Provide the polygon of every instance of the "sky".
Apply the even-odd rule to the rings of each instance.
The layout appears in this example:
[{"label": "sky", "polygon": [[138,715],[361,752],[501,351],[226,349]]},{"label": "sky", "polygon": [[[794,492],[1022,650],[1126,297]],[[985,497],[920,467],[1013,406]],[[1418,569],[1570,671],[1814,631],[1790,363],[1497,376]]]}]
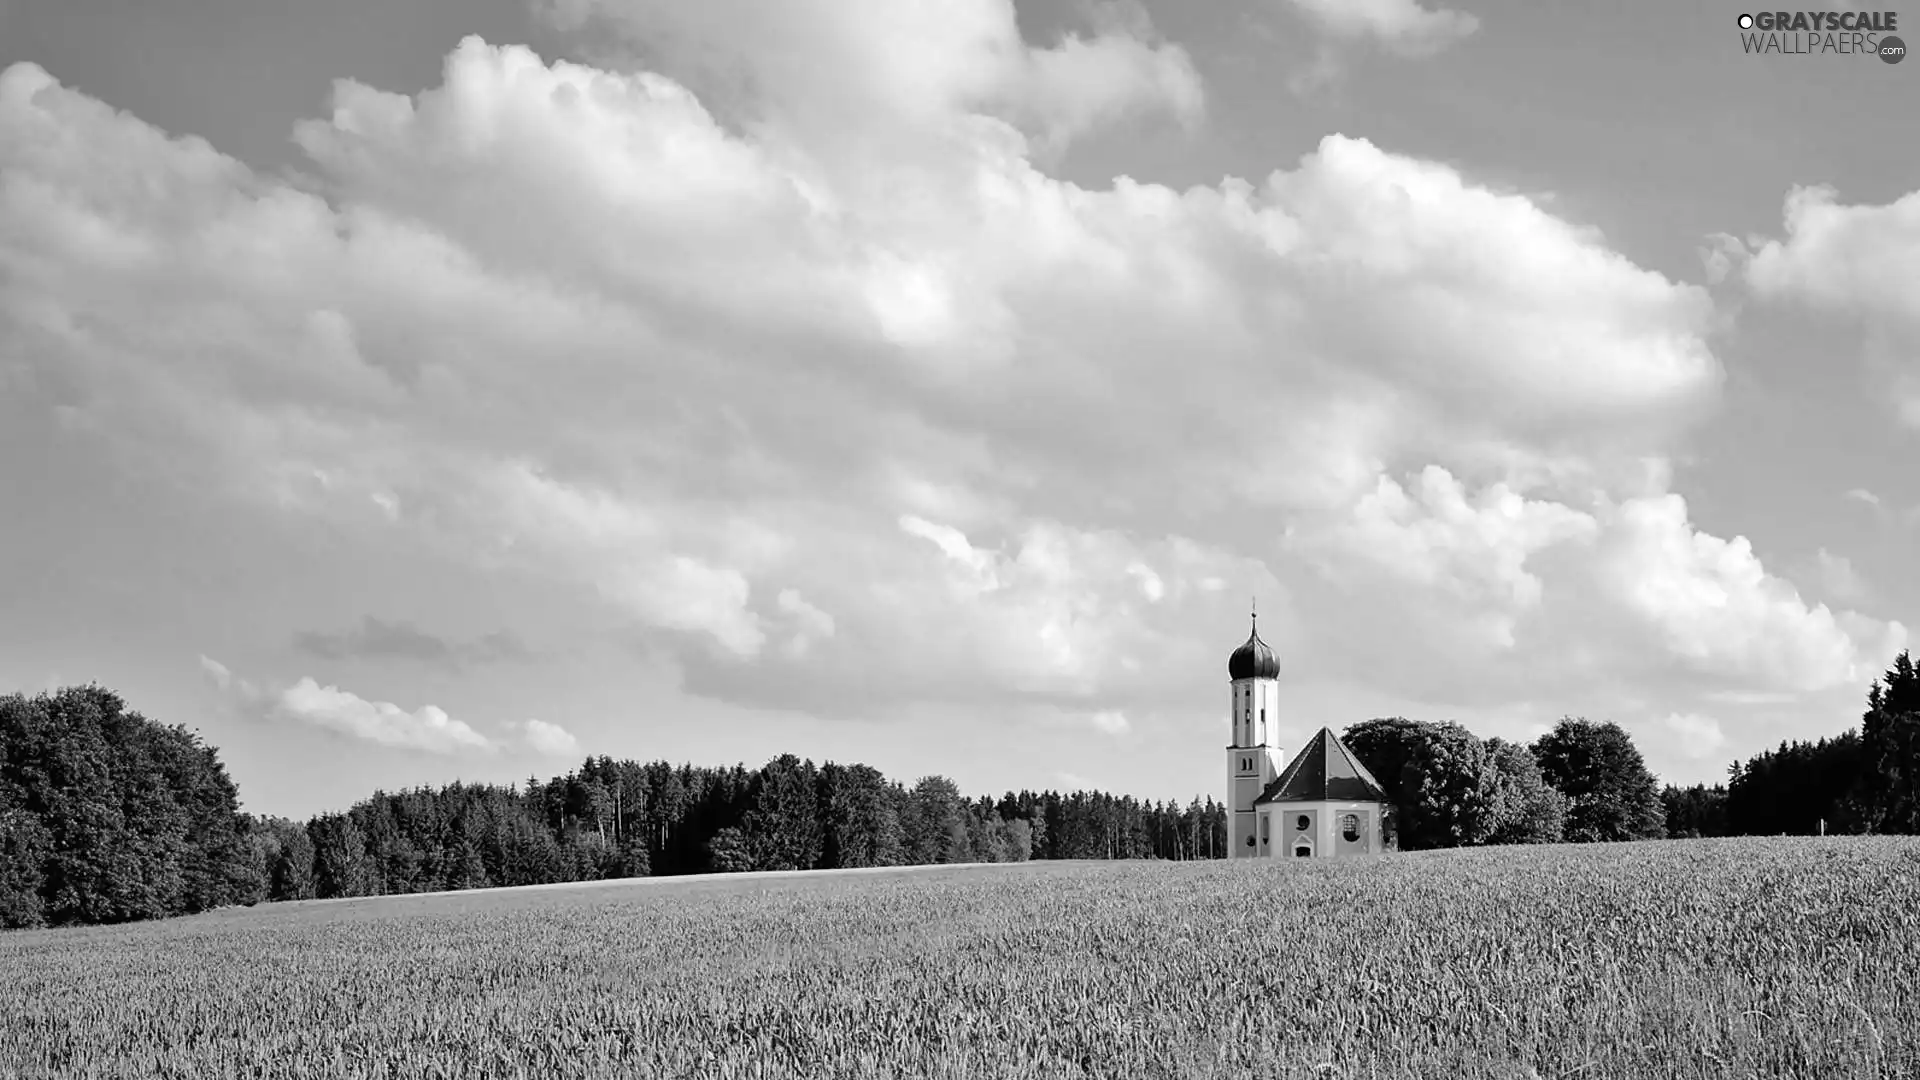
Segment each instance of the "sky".
[{"label": "sky", "polygon": [[305,817],[395,787],[555,776],[589,755],[755,766],[780,753],[871,764],[902,780],[939,772],[973,792],[1090,786],[1155,799],[1225,794],[1229,652],[1258,627],[1282,657],[1282,744],[1381,715],[1463,723],[1481,736],[1530,739],[1567,714],[1623,724],[1663,781],[1716,782],[1736,757],[1850,728],[1920,614],[1920,162],[1910,140],[1920,67],[1863,54],[1746,54],[1734,3],[1351,0],[707,0],[335,0],[0,0],[0,618],[0,691],[102,682],[151,718],[195,729],[222,754],[250,811]]}]

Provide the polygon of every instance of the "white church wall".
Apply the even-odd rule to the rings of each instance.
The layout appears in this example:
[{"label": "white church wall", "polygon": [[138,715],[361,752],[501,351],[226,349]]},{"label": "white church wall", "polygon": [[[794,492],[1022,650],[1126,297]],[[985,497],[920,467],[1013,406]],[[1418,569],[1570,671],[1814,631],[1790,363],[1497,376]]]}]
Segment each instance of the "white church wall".
[{"label": "white church wall", "polygon": [[[1267,841],[1260,845],[1261,855],[1281,859],[1302,857],[1296,854],[1303,843],[1315,858],[1371,854],[1382,852],[1380,809],[1375,803],[1342,801],[1271,803],[1260,808]],[[1348,815],[1355,817],[1358,828],[1358,839],[1347,840],[1343,826]]]}]

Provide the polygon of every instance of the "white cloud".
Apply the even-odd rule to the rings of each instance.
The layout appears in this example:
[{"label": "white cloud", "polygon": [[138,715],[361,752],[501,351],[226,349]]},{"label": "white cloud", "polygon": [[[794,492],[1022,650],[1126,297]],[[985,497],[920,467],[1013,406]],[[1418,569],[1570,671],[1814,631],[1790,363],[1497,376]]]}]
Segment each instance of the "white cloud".
[{"label": "white cloud", "polygon": [[1449,8],[1426,8],[1416,0],[1291,0],[1292,4],[1326,33],[1341,38],[1373,38],[1394,52],[1413,57],[1433,54],[1475,33],[1481,24],[1476,16]]},{"label": "white cloud", "polygon": [[1829,597],[1844,603],[1859,603],[1869,598],[1869,591],[1865,581],[1847,557],[1829,552],[1823,547],[1815,552],[1814,565],[1822,588]]},{"label": "white cloud", "polygon": [[1754,254],[1745,271],[1749,284],[1762,295],[1791,295],[1823,307],[1873,317],[1894,319],[1909,326],[1920,324],[1920,294],[1910,284],[1920,278],[1920,190],[1882,206],[1843,205],[1831,186],[1795,187],[1785,202],[1786,239],[1768,239]]},{"label": "white cloud", "polygon": [[578,756],[581,748],[576,737],[564,727],[536,719],[528,719],[518,725],[519,733],[529,747],[539,753],[554,757]]},{"label": "white cloud", "polygon": [[[1117,9],[1086,39],[1036,51],[1020,45],[1010,5],[976,0],[937,6],[569,1],[562,10],[648,45],[644,70],[622,74],[468,39],[448,56],[441,85],[412,97],[342,82],[328,117],[300,126],[319,195],[253,173],[194,138],[172,138],[20,64],[0,76],[0,354],[26,358],[29,393],[134,470],[227,508],[326,523],[352,544],[428,552],[465,569],[542,575],[561,597],[619,615],[683,665],[693,691],[838,716],[913,702],[1032,702],[1068,712],[1149,716],[1155,696],[1184,691],[1166,673],[1217,668],[1251,592],[1311,638],[1327,677],[1374,678],[1383,641],[1399,659],[1378,677],[1411,696],[1478,698],[1537,677],[1572,699],[1676,662],[1707,680],[1827,685],[1893,627],[1799,602],[1744,547],[1697,534],[1670,489],[1664,458],[1719,392],[1711,296],[1639,267],[1524,194],[1495,192],[1455,169],[1337,135],[1270,177],[1180,190],[1122,179],[1097,190],[1054,179],[1035,164],[1048,142],[1149,109],[1191,118],[1203,97],[1181,52]],[[432,715],[327,699],[333,723],[433,729]],[[1408,37],[1404,10],[1374,4],[1366,17]]]},{"label": "white cloud", "polygon": [[334,686],[322,686],[310,677],[304,677],[273,696],[266,708],[275,718],[327,729],[382,746],[444,754],[473,751],[490,752],[499,749],[496,743],[432,704],[410,711],[390,702],[370,701]]},{"label": "white cloud", "polygon": [[1710,760],[1721,756],[1727,745],[1728,741],[1718,721],[1711,717],[1693,713],[1674,713],[1668,715],[1662,722],[1667,734],[1680,743],[1680,753],[1693,760]]},{"label": "white cloud", "polygon": [[1698,249],[1709,283],[1719,285],[1751,256],[1751,252],[1741,239],[1725,233],[1714,233],[1708,237],[1706,245]]},{"label": "white cloud", "polygon": [[[429,703],[411,711],[391,702],[373,701],[333,685],[322,686],[311,677],[303,677],[290,686],[268,687],[237,677],[226,665],[202,654],[198,663],[211,682],[244,710],[267,718],[319,728],[385,747],[444,755],[471,753],[494,754],[506,748],[503,743],[482,733]],[[574,735],[562,726],[535,718],[504,726],[528,748],[543,755],[562,757],[580,754],[580,744]]]},{"label": "white cloud", "polygon": [[1882,624],[1803,601],[1791,584],[1766,572],[1745,536],[1726,540],[1697,530],[1689,523],[1686,502],[1676,494],[1630,500],[1621,505],[1599,566],[1602,585],[1659,638],[1673,656],[1697,670],[1744,679],[1764,687],[1811,692],[1868,679],[1882,661],[1880,650],[1905,642],[1905,629],[1898,623]]},{"label": "white cloud", "polygon": [[1890,390],[1889,401],[1899,421],[1920,429],[1920,355],[1911,344],[1920,336],[1920,290],[1912,286],[1920,277],[1920,190],[1880,206],[1843,204],[1830,186],[1793,188],[1785,202],[1785,239],[1770,239],[1759,245],[1746,267],[1746,281],[1755,293],[1765,299],[1789,299],[1860,322],[1865,331],[1865,353],[1870,365],[1879,370]]},{"label": "white cloud", "polygon": [[1443,468],[1430,466],[1423,471],[1413,495],[1390,477],[1382,476],[1374,490],[1358,500],[1350,515],[1308,544],[1331,574],[1357,571],[1388,576],[1432,594],[1457,599],[1484,616],[1483,627],[1501,647],[1514,645],[1514,617],[1540,605],[1542,581],[1526,568],[1529,558],[1547,547],[1571,541],[1591,541],[1598,529],[1593,516],[1554,502],[1528,500],[1504,483],[1493,484],[1471,500],[1460,482]]},{"label": "white cloud", "polygon": [[202,654],[198,659],[201,667],[218,688],[224,691],[229,689],[233,681],[231,672],[225,665]]},{"label": "white cloud", "polygon": [[1115,736],[1127,733],[1132,728],[1126,714],[1116,710],[1101,710],[1090,715],[1089,722],[1095,729],[1105,734]]},{"label": "white cloud", "polygon": [[1126,116],[1157,112],[1190,124],[1202,114],[1206,94],[1186,50],[1161,40],[1138,2],[1086,4],[1096,23],[1093,35],[1071,34],[1047,48],[1023,43],[1011,0],[957,0],[935,5],[905,5],[887,0],[719,0],[693,5],[663,0],[553,0],[547,10],[562,26],[607,31],[654,56],[669,51],[683,62],[678,74],[707,97],[816,140],[857,141],[852,130],[868,125],[937,139],[956,118],[991,116],[1053,141],[1068,139]]},{"label": "white cloud", "polygon": [[830,614],[807,601],[797,589],[782,589],[776,599],[777,608],[786,615],[790,628],[787,646],[790,655],[803,656],[819,641],[833,637],[836,629],[835,621]]},{"label": "white cloud", "polygon": [[265,699],[260,688],[252,681],[236,676],[225,664],[201,654],[198,661],[202,672],[218,690],[240,701],[257,705]]}]

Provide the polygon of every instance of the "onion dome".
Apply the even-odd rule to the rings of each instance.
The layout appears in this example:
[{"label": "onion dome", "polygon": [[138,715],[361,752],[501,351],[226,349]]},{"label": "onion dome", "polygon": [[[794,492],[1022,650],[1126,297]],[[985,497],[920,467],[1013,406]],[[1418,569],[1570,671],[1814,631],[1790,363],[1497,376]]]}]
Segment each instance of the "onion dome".
[{"label": "onion dome", "polygon": [[1248,640],[1231,653],[1228,664],[1230,679],[1235,680],[1254,678],[1278,679],[1280,672],[1280,663],[1273,649],[1257,635],[1257,615],[1254,615],[1255,623]]}]

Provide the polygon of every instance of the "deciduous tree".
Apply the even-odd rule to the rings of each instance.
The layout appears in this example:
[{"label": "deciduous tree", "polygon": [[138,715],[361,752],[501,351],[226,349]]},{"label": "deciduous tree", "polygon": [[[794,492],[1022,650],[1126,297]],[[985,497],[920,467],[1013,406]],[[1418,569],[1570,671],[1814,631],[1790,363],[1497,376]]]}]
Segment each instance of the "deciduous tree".
[{"label": "deciduous tree", "polygon": [[1533,744],[1533,751],[1547,780],[1568,799],[1566,839],[1573,842],[1622,841],[1665,837],[1665,809],[1658,784],[1627,732],[1617,724],[1567,717]]}]

